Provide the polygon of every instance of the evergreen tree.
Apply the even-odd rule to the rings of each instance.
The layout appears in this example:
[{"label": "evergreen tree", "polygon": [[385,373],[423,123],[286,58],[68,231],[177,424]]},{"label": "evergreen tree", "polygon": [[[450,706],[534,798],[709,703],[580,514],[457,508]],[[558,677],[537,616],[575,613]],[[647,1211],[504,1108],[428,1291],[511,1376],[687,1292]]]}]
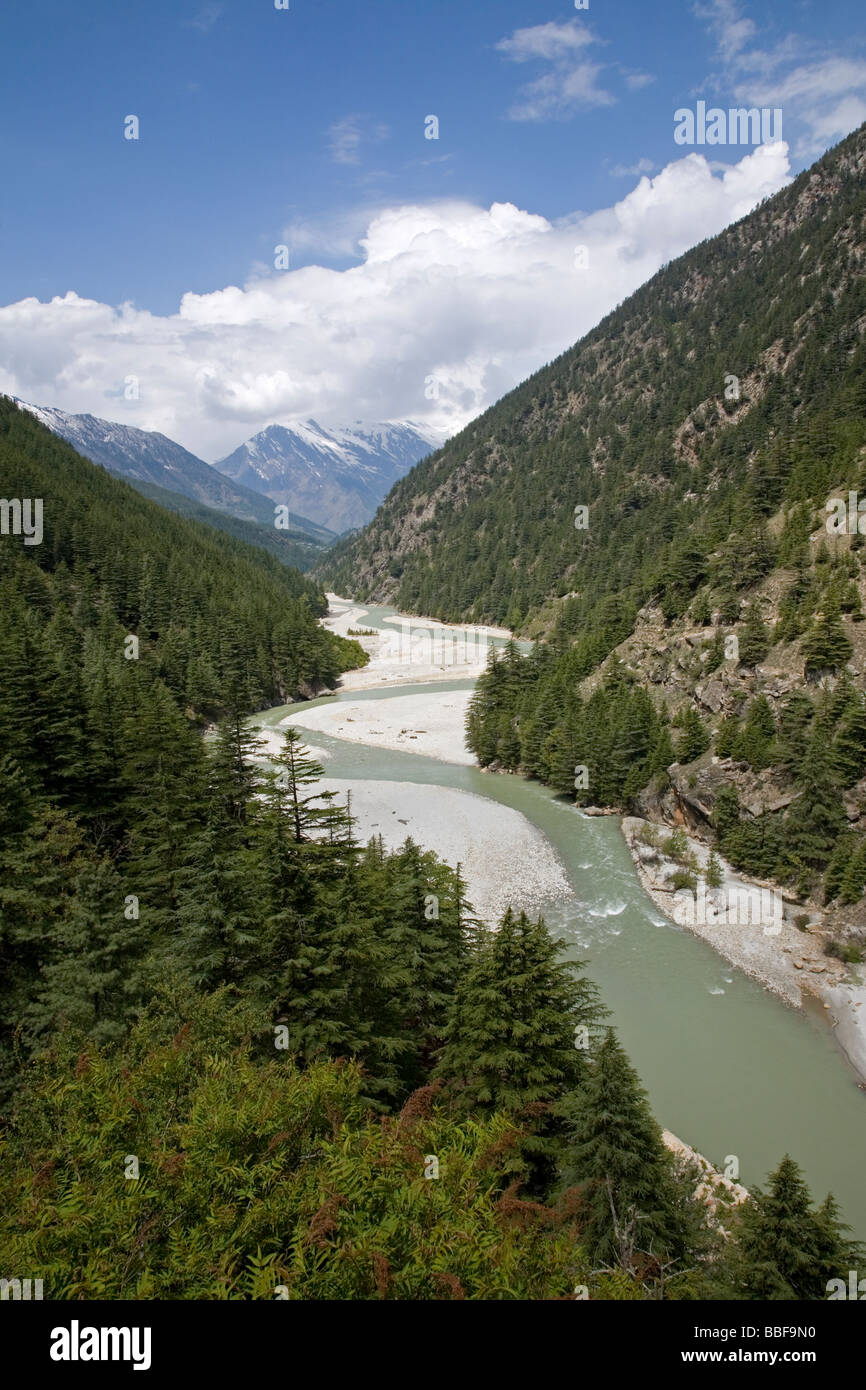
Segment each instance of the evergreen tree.
[{"label": "evergreen tree", "polygon": [[526,1118],[534,1113],[536,1138],[524,1148],[542,1185],[550,1176],[551,1144],[560,1124],[551,1117],[550,1106],[580,1082],[585,1074],[590,1036],[603,1012],[594,986],[583,977],[574,978],[580,966],[559,960],[559,944],[551,938],[543,920],[531,921],[524,912],[516,916],[508,909],[495,932],[480,942],[468,967],[458,983],[445,1032],[445,1042],[435,1075],[444,1081],[459,1113],[503,1111]]},{"label": "evergreen tree", "polygon": [[827,602],[824,607],[824,611],[814,622],[803,640],[802,648],[807,675],[837,670],[850,660],[853,649],[842,624],[837,605]]},{"label": "evergreen tree", "polygon": [[817,1212],[812,1211],[810,1192],[797,1165],[787,1154],[770,1177],[767,1192],[754,1188],[750,1200],[742,1210],[742,1223],[738,1241],[731,1258],[731,1282],[738,1297],[766,1301],[793,1299],[826,1299],[827,1279],[834,1277],[846,1277],[851,1261],[857,1257],[857,1247],[845,1238],[835,1203],[829,1198]]},{"label": "evergreen tree", "polygon": [[595,1055],[583,1087],[561,1107],[569,1126],[562,1171],[564,1185],[579,1188],[583,1221],[582,1240],[594,1263],[617,1264],[632,1270],[643,1256],[650,1256],[660,1263],[686,1256],[686,1236],[671,1156],[664,1146],[660,1129],[651,1114],[645,1093],[612,1028],[608,1029]]},{"label": "evergreen tree", "polygon": [[760,607],[756,600],[751,600],[746,609],[743,631],[739,637],[739,659],[741,666],[754,667],[764,660],[769,649],[770,642],[769,633],[761,613]]},{"label": "evergreen tree", "polygon": [[804,865],[811,869],[820,869],[826,864],[838,837],[845,828],[845,814],[841,802],[832,756],[824,730],[820,728],[813,734],[797,776],[801,791],[791,806],[785,822],[785,836],[786,850],[792,862]]},{"label": "evergreen tree", "polygon": [[866,703],[859,694],[850,703],[837,734],[834,745],[835,769],[843,787],[851,786],[866,774]]},{"label": "evergreen tree", "polygon": [[299,733],[293,727],[284,730],[284,746],[274,761],[278,770],[273,783],[276,802],[285,812],[295,841],[300,844],[310,839],[321,837],[322,833],[343,824],[344,817],[338,808],[331,807],[336,793],[318,791],[304,795],[305,789],[319,782],[324,774],[323,766],[310,757]]},{"label": "evergreen tree", "polygon": [[709,888],[718,888],[722,886],[724,879],[722,868],[716,851],[713,849],[710,853],[705,873],[705,879],[706,883]]},{"label": "evergreen tree", "polygon": [[765,696],[761,695],[752,701],[744,726],[736,742],[734,756],[746,761],[757,771],[770,766],[774,760],[774,743],[776,727],[771,707]]},{"label": "evergreen tree", "polygon": [[684,764],[692,761],[701,756],[709,746],[709,736],[694,706],[689,703],[679,716],[680,735],[676,747],[677,761]]}]

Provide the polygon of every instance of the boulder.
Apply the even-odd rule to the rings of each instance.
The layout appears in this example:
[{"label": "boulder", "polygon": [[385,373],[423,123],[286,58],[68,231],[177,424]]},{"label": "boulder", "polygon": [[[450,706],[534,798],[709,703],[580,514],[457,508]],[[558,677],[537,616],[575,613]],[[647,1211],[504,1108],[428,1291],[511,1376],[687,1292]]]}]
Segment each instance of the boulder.
[{"label": "boulder", "polygon": [[726,698],[727,694],[724,684],[719,679],[710,679],[704,687],[698,686],[695,692],[696,697],[701,704],[716,715],[725,707],[727,702]]}]

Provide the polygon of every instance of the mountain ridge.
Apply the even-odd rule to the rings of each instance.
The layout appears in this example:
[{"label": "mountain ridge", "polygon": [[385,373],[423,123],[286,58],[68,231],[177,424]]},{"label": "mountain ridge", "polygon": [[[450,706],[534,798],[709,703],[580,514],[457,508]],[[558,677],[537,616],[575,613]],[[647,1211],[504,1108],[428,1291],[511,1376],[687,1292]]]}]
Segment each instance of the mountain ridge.
[{"label": "mountain ridge", "polygon": [[[802,349],[824,307],[838,313],[838,297],[863,268],[862,233],[841,225],[828,234],[826,222],[846,189],[854,202],[866,176],[866,139],[861,128],[752,213],[661,269],[565,353],[514,389],[395,485],[370,527],[329,554],[322,571],[335,588],[446,620],[492,622],[520,629],[549,603],[577,588],[582,559],[576,559],[573,508],[581,503],[607,510],[607,530],[630,513],[652,514],[658,496],[685,498],[695,480],[694,444],[738,430],[747,451],[802,404],[785,379],[809,380]],[[786,289],[799,314],[767,303],[760,328],[750,323],[766,275],[787,247]],[[823,279],[834,260],[844,280],[829,294]],[[617,547],[608,547],[613,566],[606,588],[619,588]],[[739,401],[724,397],[727,377],[738,378]],[[855,265],[846,265],[845,236],[853,238]],[[583,555],[595,555],[592,530],[584,535]],[[613,484],[625,489],[625,505],[616,507]],[[862,311],[860,300],[847,317],[856,324]],[[815,230],[810,246],[801,232],[806,223]]]}]

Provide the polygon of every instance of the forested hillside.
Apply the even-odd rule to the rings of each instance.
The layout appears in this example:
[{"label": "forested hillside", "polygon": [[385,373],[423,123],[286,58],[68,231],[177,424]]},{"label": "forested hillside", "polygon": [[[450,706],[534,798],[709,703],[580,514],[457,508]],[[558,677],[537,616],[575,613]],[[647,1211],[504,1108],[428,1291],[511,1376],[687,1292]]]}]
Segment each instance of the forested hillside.
[{"label": "forested hillside", "polygon": [[[0,550],[4,668],[29,674],[27,696],[18,696],[29,712],[33,700],[46,702],[46,722],[54,684],[71,701],[87,662],[108,646],[113,680],[138,680],[143,669],[156,675],[178,706],[204,718],[233,706],[248,712],[333,683],[341,669],[365,663],[361,649],[322,630],[316,620],[328,606],[321,589],[292,570],[247,545],[163,510],[85,459],[13,403],[0,399],[0,485],[4,498],[42,499],[44,536],[39,544],[27,545],[22,537],[4,536]],[[140,652],[136,661],[123,660],[126,635],[137,635]],[[39,679],[39,666],[54,664],[56,676]],[[7,720],[3,734],[16,744]]]},{"label": "forested hillside", "polygon": [[[823,505],[827,488],[857,481],[859,451],[866,439],[864,377],[866,134],[863,127],[785,189],[733,227],[667,266],[563,356],[508,395],[395,486],[367,530],[334,549],[326,571],[336,589],[442,619],[500,623],[524,630],[551,599],[568,599],[559,619],[567,633],[591,628],[598,652],[629,632],[640,604],[656,598],[670,618],[680,615],[712,572],[717,588],[746,587],[774,564],[765,539],[766,520],[780,507],[810,498]],[[575,507],[588,507],[587,529],[576,529]]]},{"label": "forested hillside", "polygon": [[283,564],[303,572],[311,569],[320,562],[330,540],[335,539],[334,535],[309,523],[295,526],[295,517],[291,515],[291,526],[284,530],[222,512],[180,494],[141,480],[136,480],[131,483],[142,495],[156,502],[163,508],[202,523],[248,544],[264,550],[273,555]]},{"label": "forested hillside", "polygon": [[863,538],[858,529],[858,490],[866,492],[866,128],[862,128],[740,223],[665,268],[569,352],[518,389],[395,487],[369,530],[337,550],[331,577],[337,587],[438,617],[500,622],[545,639],[527,661],[511,649],[480,683],[470,717],[469,742],[482,764],[529,772],[582,801],[679,822],[716,842],[736,868],[787,885],[814,905],[847,909],[832,916],[855,958],[866,936],[866,738]]},{"label": "forested hillside", "polygon": [[721,1185],[712,1211],[697,1171],[666,1148],[641,1086],[580,966],[563,961],[543,922],[507,911],[495,932],[475,918],[460,873],[408,840],[397,852],[358,843],[351,815],[318,786],[322,773],[291,728],[270,766],[245,718],[254,707],[324,683],[360,654],[315,626],[321,595],[277,562],[157,508],[83,459],[12,406],[0,404],[0,478],[6,499],[42,498],[45,535],[32,547],[8,530],[2,537],[0,896],[0,1242],[6,1267],[44,1281],[46,1299],[464,1299],[818,1298],[859,1259],[831,1198],[816,1208],[795,1163],[784,1157],[765,1190],[736,1208]]},{"label": "forested hillside", "polygon": [[[0,762],[3,779],[0,962],[0,1025],[7,1045],[0,1071],[7,1081],[16,1064],[7,1047],[16,1032],[26,1052],[60,1007],[71,1016],[120,1021],[144,997],[142,981],[124,973],[131,959],[154,940],[154,926],[179,905],[197,834],[206,831],[203,725],[220,718],[238,733],[250,711],[334,684],[340,671],[367,659],[357,644],[328,634],[317,623],[325,598],[309,581],[260,552],[160,509],[76,453],[15,404],[0,400],[0,490],[4,499],[42,501],[42,533],[33,544],[5,524],[0,542]],[[150,900],[143,920],[123,918],[126,895]]]}]

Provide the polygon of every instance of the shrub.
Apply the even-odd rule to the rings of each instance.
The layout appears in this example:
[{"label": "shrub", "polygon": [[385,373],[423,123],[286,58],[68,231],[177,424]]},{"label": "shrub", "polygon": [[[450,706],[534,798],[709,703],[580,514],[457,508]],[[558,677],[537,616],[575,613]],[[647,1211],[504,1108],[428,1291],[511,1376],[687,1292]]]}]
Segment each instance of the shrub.
[{"label": "shrub", "polygon": [[671,886],[674,891],[678,891],[686,889],[693,892],[697,890],[697,880],[696,875],[692,871],[682,868],[675,871],[671,876],[669,881]]},{"label": "shrub", "polygon": [[678,860],[682,860],[688,849],[688,842],[684,831],[677,827],[663,843],[662,847],[667,855],[672,858]]},{"label": "shrub", "polygon": [[825,954],[831,957],[850,964],[858,964],[863,962],[863,953],[862,948],[852,943],[846,943],[835,940],[831,940],[825,944]]}]

